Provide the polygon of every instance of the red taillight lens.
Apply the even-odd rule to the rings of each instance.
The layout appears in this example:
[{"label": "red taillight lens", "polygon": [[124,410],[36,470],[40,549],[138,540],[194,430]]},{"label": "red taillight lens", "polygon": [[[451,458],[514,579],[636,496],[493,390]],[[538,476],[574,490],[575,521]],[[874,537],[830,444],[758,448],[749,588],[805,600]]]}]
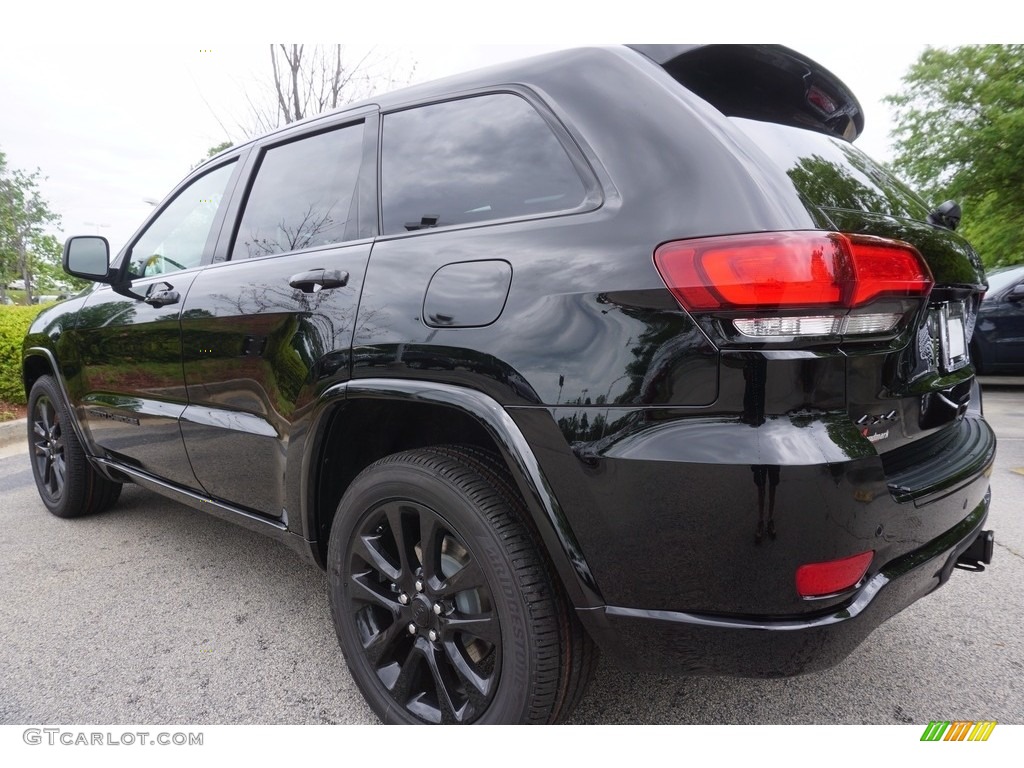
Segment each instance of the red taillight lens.
[{"label": "red taillight lens", "polygon": [[819,597],[842,592],[856,585],[864,576],[873,558],[874,550],[837,560],[803,565],[797,568],[795,577],[797,591],[801,597]]},{"label": "red taillight lens", "polygon": [[672,242],[659,247],[654,254],[655,263],[665,283],[684,307],[692,311],[743,310],[814,307],[854,308],[881,296],[923,296],[931,290],[932,280],[929,270],[916,250],[906,243],[878,238],[819,232],[788,232],[784,233],[763,233]]},{"label": "red taillight lens", "polygon": [[856,276],[850,306],[860,306],[879,296],[888,295],[907,296],[928,295],[933,283],[931,274],[917,250],[905,243],[860,237],[849,237]]}]

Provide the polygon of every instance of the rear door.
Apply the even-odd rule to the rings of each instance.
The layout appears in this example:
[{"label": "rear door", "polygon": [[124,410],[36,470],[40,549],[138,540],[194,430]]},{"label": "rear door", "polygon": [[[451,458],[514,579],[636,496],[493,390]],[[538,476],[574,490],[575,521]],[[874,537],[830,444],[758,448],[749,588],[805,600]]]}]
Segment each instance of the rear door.
[{"label": "rear door", "polygon": [[365,110],[343,121],[305,127],[253,149],[246,163],[244,193],[233,203],[214,264],[198,275],[183,310],[184,375],[189,405],[182,415],[182,432],[197,478],[210,496],[273,518],[284,518],[289,439],[323,387],[348,378],[349,355],[358,300],[375,229],[376,115]]}]

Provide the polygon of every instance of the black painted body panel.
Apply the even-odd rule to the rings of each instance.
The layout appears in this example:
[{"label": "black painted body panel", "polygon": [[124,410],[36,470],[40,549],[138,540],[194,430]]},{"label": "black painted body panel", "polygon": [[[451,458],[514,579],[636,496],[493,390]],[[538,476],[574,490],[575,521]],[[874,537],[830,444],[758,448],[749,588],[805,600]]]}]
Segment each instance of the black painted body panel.
[{"label": "black painted body panel", "polygon": [[[79,314],[75,335],[80,357],[80,376],[76,384],[77,394],[76,411],[98,455],[108,456],[188,488],[199,488],[186,454],[178,421],[188,402],[182,373],[179,316],[181,303],[155,308],[134,297],[121,295],[106,287],[92,292]],[[169,283],[184,298],[198,273],[198,269],[134,281],[133,289],[143,294],[151,283]]]},{"label": "black painted body panel", "polygon": [[[794,573],[801,564],[842,558],[870,549],[877,553],[869,574],[948,531],[985,498],[996,439],[983,419],[971,418],[977,434],[961,436],[956,424],[949,454],[972,446],[979,458],[953,475],[946,461],[917,478],[918,504],[894,486],[877,454],[842,412],[769,417],[758,426],[724,415],[695,417],[677,409],[608,409],[600,438],[579,429],[581,409],[513,409],[510,413],[533,444],[546,446],[537,457],[560,500],[605,599],[614,605],[742,616],[794,616],[822,610],[823,602],[802,600],[795,590]],[[557,450],[559,432],[571,450]]]},{"label": "black painted body panel", "polygon": [[749,619],[673,611],[645,610],[614,606],[577,613],[613,662],[633,669],[690,675],[726,675],[759,678],[789,676],[826,669],[843,661],[876,627],[912,603],[934,591],[949,579],[958,556],[984,527],[990,503],[987,498],[944,535],[898,559],[866,581],[854,594],[838,605],[804,617]]},{"label": "black painted body panel", "polygon": [[[353,377],[391,376],[423,378],[480,389],[505,404],[611,403],[708,405],[716,397],[717,351],[673,301],[661,283],[647,253],[602,242],[587,243],[595,230],[615,234],[614,214],[606,210],[558,219],[424,234],[378,241],[374,246],[362,298],[353,351]],[[424,295],[433,274],[444,265],[467,262],[483,254],[512,264],[513,277],[508,296],[497,319],[485,327],[448,328],[428,325],[422,318]],[[601,290],[601,286],[624,286],[624,290]]]}]

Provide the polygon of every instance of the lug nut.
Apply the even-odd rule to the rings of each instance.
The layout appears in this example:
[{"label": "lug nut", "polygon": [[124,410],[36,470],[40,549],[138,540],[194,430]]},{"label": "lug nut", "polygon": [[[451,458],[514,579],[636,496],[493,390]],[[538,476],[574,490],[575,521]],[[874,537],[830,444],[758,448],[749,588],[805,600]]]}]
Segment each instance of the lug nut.
[{"label": "lug nut", "polygon": [[424,587],[423,583],[420,579],[415,582],[415,587],[417,591],[418,592],[422,592]]},{"label": "lug nut", "polygon": [[415,635],[417,630],[416,631],[416,626],[413,622],[408,625],[408,629],[409,633]]},{"label": "lug nut", "polygon": [[409,602],[409,598],[405,593],[401,593],[398,597],[398,601],[403,605],[407,605]]},{"label": "lug nut", "polygon": [[428,637],[430,641],[435,641],[438,639],[438,635],[436,631],[432,629],[428,632]]},{"label": "lug nut", "polygon": [[440,615],[442,612],[442,607],[440,603],[435,603],[433,606],[433,610],[436,615]]}]

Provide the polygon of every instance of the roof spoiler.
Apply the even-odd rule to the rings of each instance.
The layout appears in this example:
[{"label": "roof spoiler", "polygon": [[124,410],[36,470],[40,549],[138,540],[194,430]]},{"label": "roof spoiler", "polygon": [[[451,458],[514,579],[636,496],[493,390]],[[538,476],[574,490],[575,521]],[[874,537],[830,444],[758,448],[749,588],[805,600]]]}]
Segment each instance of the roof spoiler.
[{"label": "roof spoiler", "polygon": [[677,81],[727,115],[761,120],[812,129],[852,142],[863,132],[864,117],[861,105],[847,86],[827,69],[795,51],[779,45],[725,45],[635,44],[627,46],[658,64]]}]

